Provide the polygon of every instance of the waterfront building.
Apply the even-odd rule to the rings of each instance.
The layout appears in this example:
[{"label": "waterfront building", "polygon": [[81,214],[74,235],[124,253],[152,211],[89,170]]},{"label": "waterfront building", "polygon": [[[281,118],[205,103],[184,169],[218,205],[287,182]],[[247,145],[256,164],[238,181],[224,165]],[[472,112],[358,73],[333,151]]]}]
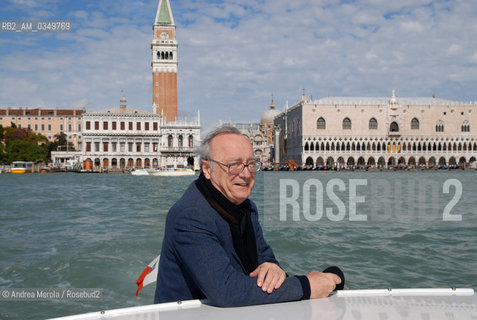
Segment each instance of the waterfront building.
[{"label": "waterfront building", "polygon": [[461,102],[432,97],[403,98],[397,97],[393,89],[391,97],[329,97],[316,100],[308,99],[304,94],[298,102],[275,117],[274,123],[279,129],[280,157],[282,161],[294,160],[301,165],[339,167],[431,167],[456,165],[466,166],[475,162],[477,155],[477,102]]},{"label": "waterfront building", "polygon": [[19,128],[25,128],[46,136],[50,141],[54,141],[56,135],[62,132],[66,135],[67,140],[72,143],[76,150],[81,150],[82,146],[82,116],[86,109],[61,109],[57,108],[53,109],[27,108],[10,108],[0,109],[0,124],[4,127],[10,127],[12,123]]},{"label": "waterfront building", "polygon": [[195,121],[182,121],[166,122],[163,116],[152,112],[147,112],[127,107],[127,101],[123,94],[119,107],[95,112],[88,112],[83,115],[83,137],[84,141],[81,159],[84,169],[120,169],[143,168],[175,168],[194,167],[198,165],[198,158],[194,151],[200,140],[200,120],[199,113]]}]

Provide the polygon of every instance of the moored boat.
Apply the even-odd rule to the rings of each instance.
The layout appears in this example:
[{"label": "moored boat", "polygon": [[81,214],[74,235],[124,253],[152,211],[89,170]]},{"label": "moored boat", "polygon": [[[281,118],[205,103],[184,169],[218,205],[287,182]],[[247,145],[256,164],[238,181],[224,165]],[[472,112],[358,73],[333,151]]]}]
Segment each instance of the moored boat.
[{"label": "moored boat", "polygon": [[147,176],[156,171],[156,169],[137,169],[132,171],[131,170],[131,175],[140,176]]},{"label": "moored boat", "polygon": [[13,173],[29,173],[33,172],[33,162],[19,161],[13,161],[11,167],[10,172]]},{"label": "moored boat", "polygon": [[195,175],[195,171],[191,169],[187,168],[179,168],[175,169],[171,169],[159,170],[155,172],[150,173],[150,175],[155,176],[193,176]]}]

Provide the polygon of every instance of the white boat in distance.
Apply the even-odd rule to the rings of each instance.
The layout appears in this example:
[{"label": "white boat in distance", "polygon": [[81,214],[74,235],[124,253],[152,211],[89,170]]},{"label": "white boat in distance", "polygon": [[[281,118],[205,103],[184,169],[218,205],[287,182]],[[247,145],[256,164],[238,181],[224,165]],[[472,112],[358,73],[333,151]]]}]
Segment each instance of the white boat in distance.
[{"label": "white boat in distance", "polygon": [[189,168],[179,168],[177,169],[172,169],[158,170],[154,172],[150,173],[150,175],[157,176],[194,176],[196,172],[193,170]]},{"label": "white boat in distance", "polygon": [[191,176],[195,175],[195,171],[191,169],[187,168],[172,168],[170,169],[137,169],[133,171],[131,171],[131,175],[142,176]]},{"label": "white boat in distance", "polygon": [[142,176],[147,176],[151,173],[158,170],[154,169],[137,169],[132,171],[131,170],[131,175]]},{"label": "white boat in distance", "polygon": [[102,311],[56,318],[53,320],[103,320],[107,319],[122,320],[136,319],[151,320],[170,319],[174,320],[185,319],[206,319],[210,320],[219,319],[237,320],[250,319],[318,319],[337,320],[348,319],[352,320],[405,319],[439,319],[446,320],[450,319],[469,320],[477,319],[477,298],[472,288],[464,289],[448,288],[444,289],[432,288],[430,289],[387,289],[365,290],[344,290],[332,293],[328,298],[234,308],[223,308],[212,306],[206,301],[196,300],[182,301]]},{"label": "white boat in distance", "polygon": [[13,161],[11,167],[10,172],[13,173],[29,173],[33,172],[33,168],[34,164],[33,162],[19,161]]}]

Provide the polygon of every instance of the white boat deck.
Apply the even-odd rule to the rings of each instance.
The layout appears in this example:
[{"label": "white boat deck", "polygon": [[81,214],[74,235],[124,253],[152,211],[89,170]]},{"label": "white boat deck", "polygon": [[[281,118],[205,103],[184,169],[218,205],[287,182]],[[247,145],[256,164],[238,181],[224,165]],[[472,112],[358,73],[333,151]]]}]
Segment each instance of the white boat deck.
[{"label": "white boat deck", "polygon": [[132,319],[141,320],[170,319],[174,320],[191,319],[205,319],[209,320],[220,319],[234,320],[253,319],[325,319],[329,320],[346,319],[360,320],[405,319],[444,319],[473,320],[477,319],[477,296],[472,289],[385,289],[381,290],[347,290],[336,292],[330,298],[235,308],[221,308],[208,305],[206,301],[195,300],[135,307],[90,313],[59,318],[54,320],[75,320],[84,319],[91,320],[110,319],[121,320]]}]

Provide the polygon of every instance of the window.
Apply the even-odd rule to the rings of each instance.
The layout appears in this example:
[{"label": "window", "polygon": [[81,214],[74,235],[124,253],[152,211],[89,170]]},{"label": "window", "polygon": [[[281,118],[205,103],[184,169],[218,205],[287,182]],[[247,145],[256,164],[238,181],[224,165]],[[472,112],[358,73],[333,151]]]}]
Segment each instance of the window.
[{"label": "window", "polygon": [[144,146],[144,152],[149,152],[149,143],[145,143]]},{"label": "window", "polygon": [[68,124],[68,132],[71,132],[72,130],[72,125],[70,124]]},{"label": "window", "polygon": [[91,129],[91,125],[90,121],[86,121],[86,130],[90,130]]},{"label": "window", "polygon": [[99,130],[99,121],[95,121],[95,130]]},{"label": "window", "polygon": [[157,152],[158,150],[158,143],[153,143],[153,152]]},{"label": "window", "polygon": [[178,138],[178,145],[179,147],[183,147],[183,137],[181,134]]},{"label": "window", "polygon": [[137,122],[137,130],[141,130],[141,122]]},{"label": "window", "polygon": [[48,124],[48,131],[49,131],[53,130],[51,128],[51,124]]},{"label": "window", "polygon": [[109,122],[105,121],[103,123],[103,130],[108,130],[108,123]]},{"label": "window", "polygon": [[411,130],[418,130],[420,125],[419,122],[420,121],[416,118],[413,118],[411,121]]},{"label": "window", "polygon": [[78,124],[78,131],[81,132],[81,124]]},{"label": "window", "polygon": [[120,152],[125,152],[125,144],[126,143],[122,142],[120,144]]},{"label": "window", "polygon": [[128,127],[129,125],[129,130],[133,130],[133,122],[129,122]]},{"label": "window", "polygon": [[104,152],[108,152],[108,148],[109,144],[108,142],[103,142],[103,150]]},{"label": "window", "polygon": [[125,130],[125,122],[120,122],[120,130]]},{"label": "window", "polygon": [[465,120],[462,125],[461,127],[461,131],[464,132],[470,132],[470,124],[468,120]]},{"label": "window", "polygon": [[44,131],[45,131],[45,125],[43,124],[41,124],[41,130]]},{"label": "window", "polygon": [[442,120],[439,120],[436,124],[436,132],[444,132],[444,124]]},{"label": "window", "polygon": [[64,131],[63,124],[60,124],[60,130],[61,132]]},{"label": "window", "polygon": [[345,130],[351,130],[352,125],[351,120],[347,117],[343,120],[342,125],[342,129]]},{"label": "window", "polygon": [[157,122],[153,122],[153,130],[156,131],[158,130],[158,123]]},{"label": "window", "polygon": [[133,152],[133,144],[134,143],[130,142],[128,144],[128,152]]},{"label": "window", "polygon": [[117,125],[116,121],[113,121],[112,124],[112,130],[117,130]]},{"label": "window", "polygon": [[86,142],[86,152],[91,152],[91,142]]},{"label": "window", "polygon": [[99,142],[95,142],[94,145],[94,150],[95,152],[99,152],[100,143]]},{"label": "window", "polygon": [[188,145],[191,149],[193,146],[193,136],[191,135],[189,135],[188,140]]},{"label": "window", "polygon": [[149,122],[145,122],[145,130],[148,131],[149,131]]},{"label": "window", "polygon": [[112,148],[112,152],[117,152],[117,143],[116,142],[112,142],[111,144]]},{"label": "window", "polygon": [[317,121],[317,129],[322,130],[326,129],[326,122],[324,118],[320,117]]},{"label": "window", "polygon": [[370,130],[374,130],[378,129],[378,125],[377,121],[374,117],[370,119],[369,122],[369,128]]},{"label": "window", "polygon": [[399,132],[399,127],[397,123],[396,122],[392,122],[390,126],[390,132]]},{"label": "window", "polygon": [[168,138],[168,147],[172,147],[173,145],[173,139],[172,135],[169,135]]},{"label": "window", "polygon": [[34,127],[35,129],[33,130],[38,131],[38,124],[35,124]]},{"label": "window", "polygon": [[136,152],[141,152],[141,144],[142,143],[138,142],[136,144]]}]

